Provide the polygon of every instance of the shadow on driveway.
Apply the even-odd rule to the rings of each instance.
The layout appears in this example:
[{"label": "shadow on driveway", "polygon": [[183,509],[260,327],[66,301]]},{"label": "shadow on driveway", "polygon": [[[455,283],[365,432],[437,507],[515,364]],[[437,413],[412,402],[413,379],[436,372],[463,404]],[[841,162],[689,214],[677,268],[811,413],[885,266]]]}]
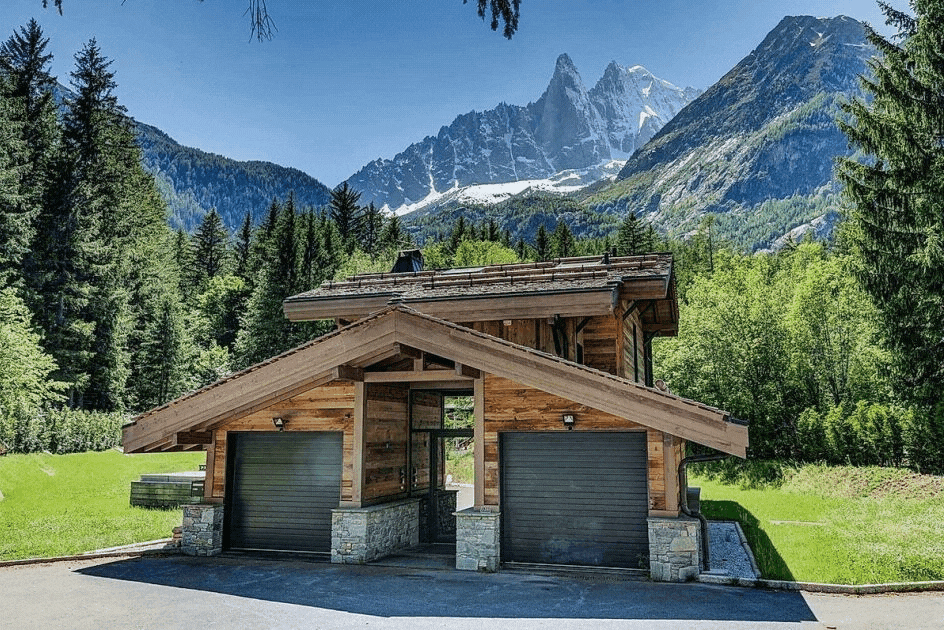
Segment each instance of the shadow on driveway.
[{"label": "shadow on driveway", "polygon": [[696,584],[669,584],[620,580],[597,576],[548,576],[517,573],[478,574],[471,572],[426,570],[378,566],[352,566],[250,557],[193,558],[184,556],[136,558],[82,568],[78,572],[90,576],[166,586],[380,617],[405,617],[699,620],[777,622],[816,621],[815,616],[799,593]]}]

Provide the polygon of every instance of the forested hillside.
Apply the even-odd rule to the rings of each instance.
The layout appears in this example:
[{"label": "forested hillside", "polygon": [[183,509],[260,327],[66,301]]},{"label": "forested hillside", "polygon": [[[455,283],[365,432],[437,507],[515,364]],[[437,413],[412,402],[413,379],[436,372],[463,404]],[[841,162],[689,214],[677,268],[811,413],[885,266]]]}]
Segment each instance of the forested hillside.
[{"label": "forested hillside", "polygon": [[289,192],[293,192],[298,205],[319,207],[326,205],[330,198],[330,189],[309,175],[299,170],[261,161],[242,162],[181,145],[160,130],[142,123],[135,123],[136,134],[145,169],[155,177],[157,187],[168,208],[168,219],[172,227],[192,231],[200,222],[208,209],[215,208],[229,229],[235,231],[248,211],[258,220],[261,216],[260,209],[276,198],[284,198]]}]

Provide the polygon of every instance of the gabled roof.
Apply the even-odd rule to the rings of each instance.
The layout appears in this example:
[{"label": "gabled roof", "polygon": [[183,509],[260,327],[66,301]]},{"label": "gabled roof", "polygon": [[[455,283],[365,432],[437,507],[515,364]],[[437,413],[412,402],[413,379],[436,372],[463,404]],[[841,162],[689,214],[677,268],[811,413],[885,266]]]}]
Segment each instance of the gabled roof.
[{"label": "gabled roof", "polygon": [[518,382],[613,415],[742,457],[746,454],[747,427],[733,420],[723,411],[652,388],[542,352],[522,346],[396,305],[139,416],[123,429],[125,452],[174,449],[193,443],[194,435],[329,382],[356,378],[349,366],[363,365],[393,348],[404,346],[449,359],[475,369]]},{"label": "gabled roof", "polygon": [[314,290],[287,298],[283,305],[286,317],[294,321],[330,318],[357,319],[395,302],[412,305],[423,312],[455,321],[483,321],[489,319],[513,319],[554,316],[584,316],[612,314],[619,299],[640,300],[674,300],[672,285],[672,256],[669,252],[636,256],[612,257],[593,256],[558,259],[544,262],[490,265],[481,267],[399,273],[362,274],[341,282],[329,282]]}]

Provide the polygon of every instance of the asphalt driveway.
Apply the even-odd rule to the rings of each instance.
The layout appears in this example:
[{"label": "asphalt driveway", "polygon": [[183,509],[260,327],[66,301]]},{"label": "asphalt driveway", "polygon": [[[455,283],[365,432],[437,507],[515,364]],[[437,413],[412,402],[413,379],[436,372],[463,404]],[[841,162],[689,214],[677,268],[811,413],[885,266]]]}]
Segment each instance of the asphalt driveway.
[{"label": "asphalt driveway", "polygon": [[944,596],[933,594],[866,597],[827,596],[696,584],[659,584],[602,577],[553,576],[513,573],[486,574],[383,566],[346,566],[250,557],[201,559],[179,556],[61,562],[0,568],[0,625],[4,628],[64,628],[104,630],[112,628],[376,628],[388,629],[443,628],[513,628],[517,630],[536,628],[827,628],[944,628]]}]

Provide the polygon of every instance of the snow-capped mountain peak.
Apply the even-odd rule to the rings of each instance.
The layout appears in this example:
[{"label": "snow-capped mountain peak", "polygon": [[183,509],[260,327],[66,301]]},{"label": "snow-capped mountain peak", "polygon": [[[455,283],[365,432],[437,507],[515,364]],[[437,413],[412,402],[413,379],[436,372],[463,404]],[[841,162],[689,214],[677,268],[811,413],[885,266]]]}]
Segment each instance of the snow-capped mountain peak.
[{"label": "snow-capped mountain peak", "polygon": [[379,159],[371,162],[346,181],[362,194],[362,201],[375,203],[400,213],[447,191],[480,184],[500,184],[530,180],[543,180],[563,171],[596,167],[613,160],[625,160],[700,92],[689,88],[683,90],[654,76],[641,66],[625,68],[612,61],[594,87],[588,90],[571,58],[565,52],[557,58],[553,74],[546,90],[537,101],[525,106],[502,104],[491,110],[461,115],[437,134],[412,145],[392,159]]}]

